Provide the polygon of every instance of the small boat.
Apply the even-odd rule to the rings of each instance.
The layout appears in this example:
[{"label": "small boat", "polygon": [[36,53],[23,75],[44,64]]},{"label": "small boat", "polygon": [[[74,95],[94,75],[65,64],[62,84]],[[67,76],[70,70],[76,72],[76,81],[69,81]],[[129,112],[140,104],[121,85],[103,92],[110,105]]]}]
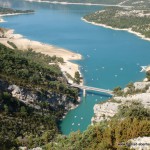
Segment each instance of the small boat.
[{"label": "small boat", "polygon": [[147,68],[147,66],[141,66],[141,68],[142,68],[140,72],[145,72]]}]

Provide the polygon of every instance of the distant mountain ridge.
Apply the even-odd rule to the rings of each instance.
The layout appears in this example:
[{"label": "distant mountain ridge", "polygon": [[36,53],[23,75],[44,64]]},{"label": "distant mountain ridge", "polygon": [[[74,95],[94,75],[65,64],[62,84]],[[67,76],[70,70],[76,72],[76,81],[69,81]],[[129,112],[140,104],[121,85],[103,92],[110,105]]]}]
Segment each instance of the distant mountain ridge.
[{"label": "distant mountain ridge", "polygon": [[55,2],[64,3],[62,2],[66,3],[64,2],[69,3],[85,3],[98,4],[113,5],[128,6],[140,7],[145,8],[149,8],[150,6],[150,1],[148,0],[141,1],[139,0],[110,0],[112,1],[108,0],[55,0],[57,1],[53,0],[27,0],[25,1],[29,1],[33,2],[31,1],[42,2],[52,2],[50,3],[54,2],[55,4]]}]

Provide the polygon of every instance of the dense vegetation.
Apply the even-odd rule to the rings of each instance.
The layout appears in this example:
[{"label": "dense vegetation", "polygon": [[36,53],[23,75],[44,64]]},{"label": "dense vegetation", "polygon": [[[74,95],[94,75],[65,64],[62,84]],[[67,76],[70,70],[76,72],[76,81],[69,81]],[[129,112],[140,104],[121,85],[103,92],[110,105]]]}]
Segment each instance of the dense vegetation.
[{"label": "dense vegetation", "polygon": [[149,121],[150,115],[150,110],[143,107],[140,103],[135,103],[134,101],[134,103],[129,106],[130,105],[125,105],[121,106],[118,113],[111,121],[98,123],[93,126],[91,126],[85,131],[83,133],[77,132],[72,133],[68,136],[59,135],[56,139],[55,142],[52,142],[46,146],[47,150],[54,149],[58,149],[67,150],[65,149],[74,150],[104,150],[127,150],[130,148],[126,146],[120,146],[121,143],[127,143],[129,139],[135,138],[141,136],[150,136],[150,119]]},{"label": "dense vegetation", "polygon": [[53,111],[48,103],[40,103],[42,109],[36,109],[28,106],[16,99],[12,97],[10,93],[7,91],[0,91],[0,143],[0,149],[3,150],[7,150],[13,148],[18,149],[18,146],[23,145],[23,146],[32,147],[40,146],[45,144],[51,141],[58,132],[57,124],[56,123],[57,117],[60,117],[58,112]]},{"label": "dense vegetation", "polygon": [[0,15],[7,14],[20,13],[33,13],[35,11],[31,10],[17,10],[9,8],[6,8],[0,7]]},{"label": "dense vegetation", "polygon": [[150,18],[150,14],[149,16],[150,11],[148,10],[143,11],[141,10],[126,9],[114,7],[109,7],[111,8],[108,8],[103,11],[99,11],[88,15],[83,18],[90,22],[94,22],[100,24],[104,24],[108,26],[110,26],[114,28],[125,29],[130,29],[131,27],[132,31],[134,31],[140,33],[146,37],[150,37],[150,24],[149,26]]},{"label": "dense vegetation", "polygon": [[[78,96],[78,90],[69,86],[60,69],[57,63],[63,63],[63,59],[55,56],[51,57],[40,53],[36,53],[30,49],[26,51],[21,51],[17,49],[12,50],[1,44],[0,45],[0,121],[0,148],[8,150],[15,146],[17,150],[19,145],[23,145],[29,147],[34,147],[43,145],[51,141],[55,136],[58,131],[58,122],[66,110],[66,105],[71,102],[72,104],[76,104],[78,102],[76,100]],[[11,96],[11,91],[7,89],[10,84],[14,84],[27,91],[31,91],[33,93],[37,95],[38,99],[35,100],[32,106],[29,102],[28,105]],[[60,104],[59,103],[60,101],[65,102]],[[8,42],[10,45],[14,44]],[[54,64],[52,65],[48,63]]]},{"label": "dense vegetation", "polygon": [[[134,83],[130,82],[130,84],[129,82],[125,89],[120,88],[122,87],[117,87],[113,89],[113,94],[117,96],[125,96],[126,97],[128,95],[132,95],[142,93],[146,93],[149,88],[149,85],[146,85],[144,88],[138,89],[135,88]],[[150,79],[148,73],[149,75],[148,71],[146,74],[146,78]]]},{"label": "dense vegetation", "polygon": [[146,73],[146,77],[148,80],[149,82],[150,80],[150,71],[149,71],[147,72]]},{"label": "dense vegetation", "polygon": [[54,62],[56,63],[59,62],[63,63],[63,59],[55,56],[52,57],[44,55],[40,53],[36,53],[31,50],[26,51],[12,50],[0,44],[0,75],[1,79],[3,79],[11,83],[28,88],[33,89],[41,89],[45,91],[54,91],[57,93],[65,94],[71,97],[76,98],[77,98],[78,94],[77,90],[73,88],[71,88],[65,83],[67,83],[61,72],[61,71],[58,65],[49,65],[49,63]]}]

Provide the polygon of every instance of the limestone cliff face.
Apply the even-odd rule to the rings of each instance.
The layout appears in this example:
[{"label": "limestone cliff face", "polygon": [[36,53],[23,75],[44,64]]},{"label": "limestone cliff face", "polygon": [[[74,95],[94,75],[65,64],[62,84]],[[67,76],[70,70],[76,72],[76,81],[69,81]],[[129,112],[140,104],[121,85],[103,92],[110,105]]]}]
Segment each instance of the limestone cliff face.
[{"label": "limestone cliff face", "polygon": [[63,107],[63,109],[67,111],[68,110],[73,109],[78,104],[74,104],[74,102],[68,99],[67,98],[65,95],[59,94],[54,93],[50,92],[47,91],[47,92],[43,94],[40,90],[37,90],[33,91],[33,90],[22,87],[20,87],[16,85],[12,84],[8,84],[8,82],[1,80],[0,81],[0,91],[4,90],[9,92],[13,95],[12,96],[25,103],[31,106],[37,108],[35,109],[40,109],[40,106],[36,104],[38,103],[36,102],[44,101],[48,101],[53,109],[56,110],[61,107]]},{"label": "limestone cliff face", "polygon": [[120,105],[119,103],[111,102],[107,101],[109,102],[106,102],[102,104],[96,104],[94,107],[94,115],[91,120],[92,124],[97,123],[95,122],[100,122],[106,120],[108,120],[116,114],[118,110],[118,106]]},{"label": "limestone cliff face", "polygon": [[[136,82],[132,85],[134,86],[134,90],[133,94],[126,94],[126,96],[115,96],[111,99],[106,102],[98,104],[97,103],[94,107],[94,115],[91,120],[92,124],[106,120],[110,120],[118,111],[118,107],[121,105],[125,104],[125,103],[130,105],[132,103],[130,102],[136,101],[141,103],[146,108],[150,108],[150,82]],[[127,86],[124,90],[123,88],[123,92],[126,93],[130,90]]]}]

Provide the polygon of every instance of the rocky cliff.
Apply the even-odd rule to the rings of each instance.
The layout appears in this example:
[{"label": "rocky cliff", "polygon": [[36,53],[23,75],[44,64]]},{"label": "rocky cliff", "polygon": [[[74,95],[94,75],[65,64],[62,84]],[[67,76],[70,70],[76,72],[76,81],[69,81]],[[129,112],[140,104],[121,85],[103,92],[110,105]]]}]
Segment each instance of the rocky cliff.
[{"label": "rocky cliff", "polygon": [[[103,103],[97,104],[94,107],[94,115],[91,120],[92,124],[106,120],[110,120],[110,118],[114,116],[118,111],[119,106],[125,104],[125,103],[130,105],[133,102],[140,102],[146,108],[150,108],[150,82],[135,82],[132,87],[127,87],[122,90],[123,94],[120,96],[115,96],[113,97],[109,100]],[[133,91],[130,93],[131,89]],[[131,94],[128,94],[129,93]]]},{"label": "rocky cliff", "polygon": [[7,91],[12,94],[12,96],[25,103],[26,104],[36,108],[36,109],[40,109],[40,105],[39,107],[38,102],[43,102],[41,101],[49,102],[51,105],[52,109],[56,110],[62,107],[63,107],[64,110],[67,111],[71,109],[75,108],[78,103],[76,101],[69,99],[64,95],[52,92],[47,91],[47,92],[42,93],[42,91],[38,89],[37,89],[33,91],[33,90],[18,86],[13,84],[9,84],[9,83],[5,81],[0,79],[0,91],[4,90]]}]

